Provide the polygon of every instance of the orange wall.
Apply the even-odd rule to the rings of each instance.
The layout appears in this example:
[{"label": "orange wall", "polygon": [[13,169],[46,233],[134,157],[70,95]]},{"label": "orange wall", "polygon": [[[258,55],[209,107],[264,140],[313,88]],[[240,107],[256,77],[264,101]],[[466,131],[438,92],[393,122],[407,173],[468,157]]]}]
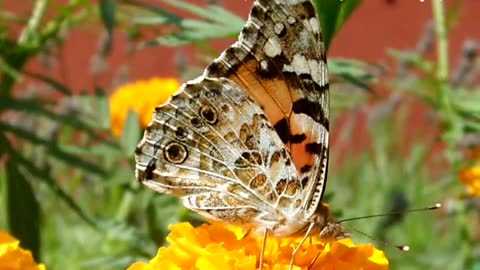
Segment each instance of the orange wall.
[{"label": "orange wall", "polygon": [[[418,0],[364,0],[360,7],[333,40],[329,55],[366,60],[372,62],[383,62],[388,59],[386,52],[386,48],[394,48],[405,49],[414,47],[426,23],[431,17],[431,0],[426,0],[422,3]],[[99,78],[93,78],[89,72],[92,56],[97,49],[99,36],[96,29],[81,29],[68,34],[68,40],[61,52],[62,59],[54,70],[46,71],[36,62],[29,63],[28,69],[52,75],[65,82],[73,89],[77,91],[92,89],[94,85],[99,85],[110,91],[112,78],[118,73],[120,67],[125,65],[129,66],[131,79],[142,79],[154,76],[178,76],[178,72],[175,67],[175,60],[181,50],[189,59],[193,54],[191,47],[175,48],[158,47],[145,49],[129,56],[126,54],[127,48],[126,38],[119,30],[115,34],[115,45],[109,60],[110,70]],[[467,38],[480,40],[480,29],[478,21],[480,14],[480,0],[464,0],[460,12],[460,22],[451,34],[451,44],[452,60],[456,60],[460,54],[463,41]],[[252,1],[223,1],[227,7],[233,9],[245,19]],[[24,14],[28,14],[31,1],[5,1],[6,8]],[[214,42],[219,51],[231,42]],[[208,2],[196,0],[190,2],[203,3]],[[454,2],[444,0],[449,6]],[[155,4],[159,1],[149,1]]]}]

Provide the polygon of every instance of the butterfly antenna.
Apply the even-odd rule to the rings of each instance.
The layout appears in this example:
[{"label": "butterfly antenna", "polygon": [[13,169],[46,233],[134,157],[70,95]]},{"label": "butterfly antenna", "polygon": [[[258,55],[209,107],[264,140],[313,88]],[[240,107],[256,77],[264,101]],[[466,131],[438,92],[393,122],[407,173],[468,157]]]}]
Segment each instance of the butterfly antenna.
[{"label": "butterfly antenna", "polygon": [[[382,245],[395,247],[397,249],[403,252],[408,252],[410,249],[411,248],[407,245],[393,245],[390,243],[386,241],[378,239],[370,235],[358,230],[353,228],[347,227],[350,230],[352,230],[369,238],[373,240],[382,244]],[[307,268],[309,270],[314,269],[312,268],[319,257],[321,253],[322,252],[318,252],[314,259],[312,260]]]},{"label": "butterfly antenna", "polygon": [[410,209],[398,211],[393,211],[388,213],[380,214],[369,215],[365,216],[350,218],[339,220],[338,223],[343,223],[343,222],[356,220],[369,218],[378,217],[390,216],[395,215],[408,213],[424,211],[434,210],[438,209],[442,207],[441,203],[436,203],[435,205],[428,207],[416,209]]},{"label": "butterfly antenna", "polygon": [[[356,220],[376,217],[380,217],[389,216],[408,213],[434,210],[438,209],[442,207],[441,203],[437,203],[432,206],[423,208],[415,209],[410,209],[398,211],[393,211],[388,213],[380,214],[369,215],[360,217],[349,218],[338,221],[338,223],[342,223],[343,222]],[[393,245],[390,243],[386,241],[378,239],[370,235],[356,229],[352,228],[349,227],[348,229],[352,230],[369,238],[386,246],[390,246],[394,247],[399,250],[402,251],[406,252],[410,250],[410,247],[407,245]]]},{"label": "butterfly antenna", "polygon": [[356,229],[348,227],[350,228],[347,229],[352,230],[369,238],[385,246],[390,246],[394,247],[399,250],[404,252],[408,252],[410,249],[411,248],[407,245],[393,245],[390,243],[386,241],[378,239],[370,235]]}]

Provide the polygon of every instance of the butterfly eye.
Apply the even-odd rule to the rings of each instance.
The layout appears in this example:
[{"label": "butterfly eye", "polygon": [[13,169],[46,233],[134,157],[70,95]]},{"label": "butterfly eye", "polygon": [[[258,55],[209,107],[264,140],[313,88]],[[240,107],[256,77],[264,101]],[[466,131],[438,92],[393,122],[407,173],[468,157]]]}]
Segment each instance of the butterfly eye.
[{"label": "butterfly eye", "polygon": [[214,124],[218,121],[217,114],[210,106],[203,106],[200,110],[200,114],[208,123],[213,125]]},{"label": "butterfly eye", "polygon": [[165,158],[168,162],[176,164],[180,164],[184,162],[187,158],[188,156],[188,152],[186,148],[181,144],[175,142],[171,142],[165,147],[164,154]]}]

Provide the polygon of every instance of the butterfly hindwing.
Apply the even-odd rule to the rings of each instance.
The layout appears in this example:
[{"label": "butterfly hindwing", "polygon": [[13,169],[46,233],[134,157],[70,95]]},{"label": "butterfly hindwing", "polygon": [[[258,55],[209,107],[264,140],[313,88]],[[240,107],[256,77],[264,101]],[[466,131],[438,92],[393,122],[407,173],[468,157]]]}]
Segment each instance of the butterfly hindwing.
[{"label": "butterfly hindwing", "polygon": [[[154,117],[137,149],[137,177],[145,185],[162,193],[179,195],[187,207],[212,219],[245,224],[255,224],[261,227],[271,227],[282,219],[282,216],[296,214],[302,201],[294,201],[301,189],[296,169],[284,145],[258,105],[236,84],[227,79],[212,79],[202,78],[186,84],[165,104],[157,108]],[[283,210],[278,211],[278,205],[282,205]]]}]

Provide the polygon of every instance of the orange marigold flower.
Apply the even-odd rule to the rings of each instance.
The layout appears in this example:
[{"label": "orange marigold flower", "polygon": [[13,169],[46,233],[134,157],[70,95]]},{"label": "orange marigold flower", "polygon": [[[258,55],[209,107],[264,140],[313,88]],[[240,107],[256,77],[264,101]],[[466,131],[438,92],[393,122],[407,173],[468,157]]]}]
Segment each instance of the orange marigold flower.
[{"label": "orange marigold flower", "polygon": [[36,264],[34,260],[30,251],[22,249],[19,245],[19,241],[4,231],[0,231],[0,269],[11,270],[46,270],[45,266],[42,264]]},{"label": "orange marigold flower", "polygon": [[[232,269],[245,270],[253,270],[257,268],[256,264],[260,253],[263,238],[252,233],[246,234],[238,228],[226,227],[217,223],[210,225],[205,224],[195,228],[186,222],[170,226],[171,232],[166,241],[170,242],[170,247],[161,247],[155,257],[148,263],[137,262],[130,266],[127,270],[173,270],[188,269],[211,270],[228,270]],[[371,244],[356,245],[349,239],[344,239],[330,243],[323,243],[317,237],[312,237],[311,241],[305,241],[295,258],[294,270],[305,269],[345,269],[384,270],[389,268],[389,264],[383,252],[374,248]],[[293,249],[298,246],[301,239],[297,238],[286,238],[280,239],[271,236],[267,240],[262,269],[269,270],[288,270]]]},{"label": "orange marigold flower", "polygon": [[143,81],[138,81],[124,85],[116,89],[110,98],[110,115],[112,132],[116,136],[120,136],[122,132],[124,123],[130,110],[138,114],[141,126],[146,127],[152,118],[153,112],[155,107],[167,101],[169,97],[179,89],[180,85],[177,79],[171,78],[152,78],[154,79]]},{"label": "orange marigold flower", "polygon": [[459,178],[462,183],[466,185],[467,191],[467,193],[473,196],[480,196],[480,165],[478,165],[460,170],[459,174]]}]

